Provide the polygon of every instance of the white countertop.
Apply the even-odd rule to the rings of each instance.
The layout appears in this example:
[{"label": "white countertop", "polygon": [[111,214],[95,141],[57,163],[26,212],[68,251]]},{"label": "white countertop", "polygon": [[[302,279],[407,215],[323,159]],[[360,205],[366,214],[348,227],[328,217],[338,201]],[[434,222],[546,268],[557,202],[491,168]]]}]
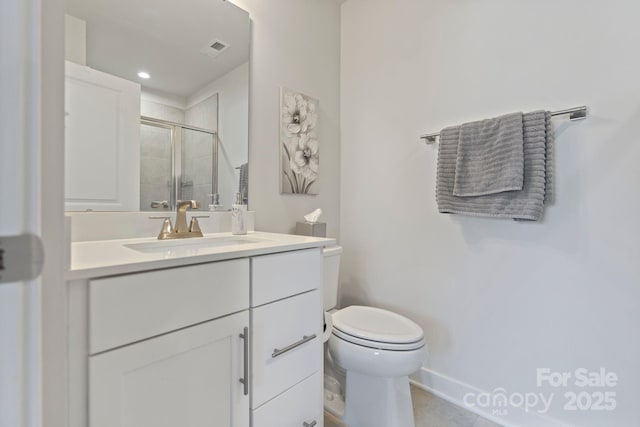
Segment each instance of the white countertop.
[{"label": "white countertop", "polygon": [[[335,245],[335,239],[320,238],[285,234],[250,232],[243,236],[233,236],[228,232],[205,234],[204,238],[246,238],[255,242],[217,246],[200,245],[197,238],[164,241],[159,245],[166,245],[168,249],[145,252],[128,247],[127,245],[135,245],[142,246],[159,242],[156,238],[144,238],[75,242],[71,244],[71,269],[65,273],[66,280],[77,280],[130,273],[246,257],[272,253]],[[190,245],[191,241],[198,244],[194,246]],[[174,248],[169,248],[175,242]]]}]

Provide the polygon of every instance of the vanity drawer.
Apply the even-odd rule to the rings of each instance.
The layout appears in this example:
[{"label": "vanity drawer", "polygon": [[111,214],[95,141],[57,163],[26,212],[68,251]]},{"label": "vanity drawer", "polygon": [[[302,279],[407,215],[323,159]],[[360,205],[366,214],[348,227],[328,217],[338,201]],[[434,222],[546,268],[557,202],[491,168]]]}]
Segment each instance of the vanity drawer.
[{"label": "vanity drawer", "polygon": [[[304,380],[279,396],[253,411],[253,427],[271,427],[275,426],[284,427],[301,427],[306,423],[310,426],[321,427],[323,424],[323,387],[321,373],[318,371],[310,377]],[[315,420],[316,424],[312,424]]]},{"label": "vanity drawer", "polygon": [[318,289],[300,295],[262,306],[253,310],[252,355],[252,376],[253,380],[252,399],[252,408],[257,408],[266,402],[319,370],[322,365],[323,349],[321,340],[323,324],[322,297]]},{"label": "vanity drawer", "polygon": [[320,288],[322,279],[322,253],[320,248],[296,251],[260,256],[252,258],[252,307],[258,306],[307,291]]},{"label": "vanity drawer", "polygon": [[243,310],[249,307],[250,268],[248,259],[236,260],[182,267],[128,275],[94,280],[89,282],[89,351],[93,354],[201,322]]}]

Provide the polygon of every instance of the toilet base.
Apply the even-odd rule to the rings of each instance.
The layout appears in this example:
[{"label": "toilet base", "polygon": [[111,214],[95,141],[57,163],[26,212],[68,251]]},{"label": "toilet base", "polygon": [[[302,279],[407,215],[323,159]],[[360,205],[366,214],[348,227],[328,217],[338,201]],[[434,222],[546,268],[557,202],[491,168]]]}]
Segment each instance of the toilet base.
[{"label": "toilet base", "polygon": [[324,391],[324,410],[339,420],[343,420],[344,414],[344,407],[345,405],[343,396],[332,392],[326,389]]},{"label": "toilet base", "polygon": [[346,388],[346,399],[343,420],[348,427],[415,427],[412,402],[409,383],[407,376],[390,378],[365,375],[352,371],[347,371]]},{"label": "toilet base", "polygon": [[324,378],[324,409],[332,415],[342,421],[344,414],[344,392],[343,388],[338,380],[332,376],[325,373]]}]

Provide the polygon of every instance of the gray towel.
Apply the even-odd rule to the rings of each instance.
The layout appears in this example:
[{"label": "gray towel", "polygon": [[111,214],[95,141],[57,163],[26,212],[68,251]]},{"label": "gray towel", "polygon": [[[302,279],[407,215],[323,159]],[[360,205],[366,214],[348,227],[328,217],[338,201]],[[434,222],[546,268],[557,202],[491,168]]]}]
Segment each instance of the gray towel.
[{"label": "gray towel", "polygon": [[553,136],[549,112],[537,111],[523,115],[524,161],[524,176],[523,189],[479,196],[459,197],[453,195],[460,126],[447,128],[441,132],[438,155],[436,197],[439,212],[491,217],[496,217],[531,220],[538,220],[542,218],[545,201],[550,202],[553,197],[552,166]]},{"label": "gray towel", "polygon": [[477,196],[515,190],[522,190],[524,175],[523,124],[523,113],[513,113],[500,117],[463,124],[460,129],[454,182],[453,195],[458,196]]}]

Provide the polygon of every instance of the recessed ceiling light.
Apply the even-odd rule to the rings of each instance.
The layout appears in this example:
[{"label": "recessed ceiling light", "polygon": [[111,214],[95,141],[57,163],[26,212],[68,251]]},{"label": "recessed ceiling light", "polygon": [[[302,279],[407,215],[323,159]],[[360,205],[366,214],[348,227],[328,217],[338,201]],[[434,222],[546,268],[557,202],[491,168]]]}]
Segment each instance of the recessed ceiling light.
[{"label": "recessed ceiling light", "polygon": [[138,76],[141,78],[145,79],[149,79],[150,77],[150,76],[147,72],[141,71],[142,72],[138,72]]}]

